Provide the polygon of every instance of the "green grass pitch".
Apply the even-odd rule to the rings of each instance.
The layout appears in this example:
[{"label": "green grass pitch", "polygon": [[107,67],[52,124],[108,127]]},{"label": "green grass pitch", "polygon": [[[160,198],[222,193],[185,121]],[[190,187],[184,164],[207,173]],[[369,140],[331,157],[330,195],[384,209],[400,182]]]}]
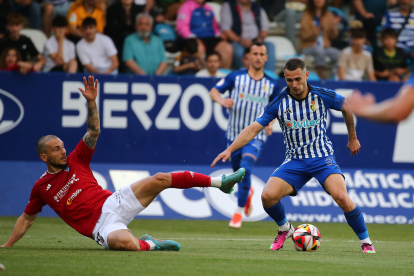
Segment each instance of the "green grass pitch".
[{"label": "green grass pitch", "polygon": [[[228,229],[228,221],[164,220],[134,220],[129,226],[134,235],[138,237],[146,233],[157,238],[174,239],[182,245],[180,252],[125,252],[105,251],[92,240],[84,237],[77,233],[58,218],[45,218],[39,217],[23,239],[11,248],[0,248],[0,263],[5,265],[7,271],[0,271],[0,276],[17,275],[164,275],[296,275],[414,275],[414,230],[412,225],[368,225],[368,229],[378,254],[362,254],[357,238],[347,224],[333,223],[314,223],[320,230],[322,237],[321,247],[315,252],[296,252],[290,240],[286,241],[283,249],[275,252],[268,249],[276,234],[276,224],[272,222],[245,222],[240,230]],[[0,244],[4,243],[10,234],[17,218],[13,217],[0,217]]]}]

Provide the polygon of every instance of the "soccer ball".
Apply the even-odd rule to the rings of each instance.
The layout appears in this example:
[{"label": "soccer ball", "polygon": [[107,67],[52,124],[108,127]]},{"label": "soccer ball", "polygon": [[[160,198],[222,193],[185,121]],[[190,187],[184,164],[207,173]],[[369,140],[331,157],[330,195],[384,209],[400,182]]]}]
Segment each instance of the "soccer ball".
[{"label": "soccer ball", "polygon": [[294,246],[297,251],[314,251],[318,249],[320,245],[321,241],[321,235],[318,229],[314,225],[308,224],[302,224],[297,227],[294,232],[292,236],[292,241]]}]

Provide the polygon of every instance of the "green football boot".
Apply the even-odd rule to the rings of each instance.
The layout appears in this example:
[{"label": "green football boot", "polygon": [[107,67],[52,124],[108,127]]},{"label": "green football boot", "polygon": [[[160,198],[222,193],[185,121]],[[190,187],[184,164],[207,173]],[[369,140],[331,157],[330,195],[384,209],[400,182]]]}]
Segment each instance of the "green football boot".
[{"label": "green football boot", "polygon": [[239,182],[241,182],[244,177],[245,173],[245,169],[243,168],[241,168],[232,174],[228,175],[223,175],[222,178],[222,186],[221,184],[220,190],[224,192],[224,193],[231,194],[234,188],[234,185]]},{"label": "green football boot", "polygon": [[146,234],[144,236],[140,238],[140,240],[145,241],[152,241],[155,245],[155,249],[153,250],[160,251],[179,251],[181,247],[182,246],[178,243],[174,241],[170,240],[164,240],[156,239]]}]

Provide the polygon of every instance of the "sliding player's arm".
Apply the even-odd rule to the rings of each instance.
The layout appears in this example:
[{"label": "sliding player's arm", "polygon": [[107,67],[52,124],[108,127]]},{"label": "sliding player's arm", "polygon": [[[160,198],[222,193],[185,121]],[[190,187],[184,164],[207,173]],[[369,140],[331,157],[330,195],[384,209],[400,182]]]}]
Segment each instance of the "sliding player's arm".
[{"label": "sliding player's arm", "polygon": [[215,166],[218,161],[222,159],[222,163],[223,162],[230,158],[232,152],[248,144],[250,141],[254,139],[254,137],[264,129],[264,126],[263,126],[256,121],[241,131],[240,133],[232,144],[224,151],[217,156],[211,165],[212,169]]},{"label": "sliding player's arm", "polygon": [[97,108],[96,101],[98,89],[98,80],[94,81],[94,76],[88,76],[88,83],[85,76],[83,80],[84,80],[85,90],[79,88],[83,95],[87,101],[88,112],[87,121],[87,132],[83,138],[83,140],[87,146],[91,149],[95,148],[98,137],[100,133],[100,125],[99,114]]},{"label": "sliding player's arm", "polygon": [[350,108],[349,104],[346,99],[341,109],[342,114],[347,127],[348,133],[348,139],[349,141],[347,146],[351,153],[351,156],[356,155],[359,151],[360,147],[361,147],[357,137],[354,121],[353,114]]},{"label": "sliding player's arm", "polygon": [[405,85],[400,90],[396,96],[375,105],[375,99],[372,94],[362,95],[357,91],[354,92],[349,99],[352,111],[359,117],[360,117],[379,122],[390,123],[398,123],[406,119],[411,113],[414,108],[414,86],[410,85]]},{"label": "sliding player's arm", "polygon": [[0,245],[0,247],[10,247],[14,245],[15,243],[21,239],[33,224],[36,217],[37,217],[37,213],[36,215],[29,215],[25,213],[23,213],[18,219],[15,225],[12,233],[8,240],[4,245]]}]

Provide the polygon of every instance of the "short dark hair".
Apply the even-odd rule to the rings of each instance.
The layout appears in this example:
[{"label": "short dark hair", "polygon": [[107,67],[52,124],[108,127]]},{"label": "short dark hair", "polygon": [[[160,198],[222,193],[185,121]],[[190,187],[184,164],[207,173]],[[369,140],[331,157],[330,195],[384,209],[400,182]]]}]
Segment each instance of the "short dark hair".
[{"label": "short dark hair", "polygon": [[43,136],[38,140],[36,144],[36,148],[38,155],[45,153],[45,144],[51,140],[54,139],[58,138],[57,136],[53,135],[46,135],[44,136]]},{"label": "short dark hair", "polygon": [[82,28],[90,27],[91,26],[95,26],[96,28],[97,24],[95,19],[91,17],[88,17],[84,19],[82,23]]},{"label": "short dark hair", "polygon": [[390,28],[385,28],[387,29],[383,29],[381,33],[381,40],[387,38],[385,37],[389,37],[393,38],[398,39],[398,35],[396,31],[395,30]]},{"label": "short dark hair", "polygon": [[243,55],[244,57],[245,55],[250,53],[250,47],[246,48],[245,49]]},{"label": "short dark hair", "polygon": [[350,32],[351,34],[351,38],[358,39],[362,38],[366,38],[366,32],[364,28],[351,28]]},{"label": "short dark hair", "polygon": [[52,27],[56,27],[60,28],[67,27],[68,23],[65,17],[61,16],[55,16],[52,21]]},{"label": "short dark hair", "polygon": [[248,53],[250,53],[253,46],[259,46],[257,47],[265,46],[266,48],[266,52],[267,50],[267,48],[265,44],[261,42],[256,41],[252,43],[252,44],[248,49]]},{"label": "short dark hair", "polygon": [[290,71],[294,71],[299,68],[303,71],[306,70],[306,65],[304,61],[302,59],[298,58],[290,58],[286,63],[284,67],[283,72],[287,70]]},{"label": "short dark hair", "polygon": [[194,38],[190,38],[185,40],[183,46],[183,50],[184,50],[190,54],[194,54],[198,52],[198,44],[196,39]]},{"label": "short dark hair", "polygon": [[221,60],[221,56],[218,52],[214,51],[212,52],[207,54],[205,58],[205,61],[207,61],[209,57],[214,55],[218,56],[219,60]]},{"label": "short dark hair", "polygon": [[15,25],[22,25],[23,23],[23,16],[17,13],[10,13],[7,17],[7,24],[10,25],[14,26]]}]

